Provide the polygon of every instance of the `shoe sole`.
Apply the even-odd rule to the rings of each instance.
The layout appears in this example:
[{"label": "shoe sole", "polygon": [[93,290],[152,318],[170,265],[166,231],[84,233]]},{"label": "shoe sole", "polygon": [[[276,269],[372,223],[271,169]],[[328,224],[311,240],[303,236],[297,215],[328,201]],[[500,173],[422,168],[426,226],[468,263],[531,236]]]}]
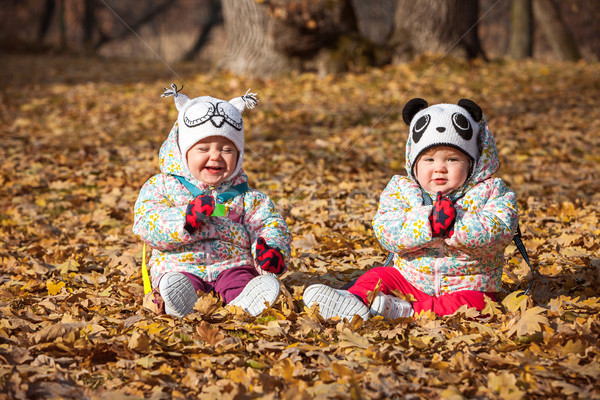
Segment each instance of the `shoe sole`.
[{"label": "shoe sole", "polygon": [[378,294],[373,301],[370,309],[370,313],[374,316],[383,316],[386,320],[390,319],[394,319],[402,317],[406,318],[412,316],[412,306],[409,310],[403,305],[398,304],[393,301],[395,300],[389,299],[386,295]]},{"label": "shoe sole", "polygon": [[361,300],[350,293],[350,296],[342,294],[337,290],[322,284],[310,285],[304,292],[303,297],[304,304],[309,308],[315,303],[319,305],[319,311],[321,316],[326,319],[337,317],[351,321],[354,315],[359,315],[363,320],[367,320],[370,314],[368,308],[363,304]]},{"label": "shoe sole", "polygon": [[266,303],[270,306],[274,303],[279,295],[280,289],[280,283],[275,277],[268,275],[260,275],[251,280],[237,297],[231,301],[228,305],[238,306],[251,315],[256,317],[262,313],[267,308]]},{"label": "shoe sole", "polygon": [[159,285],[159,289],[165,305],[165,313],[171,315],[178,317],[183,317],[192,312],[195,304],[198,299],[196,292],[190,280],[184,274],[173,272],[169,272],[162,277]]}]

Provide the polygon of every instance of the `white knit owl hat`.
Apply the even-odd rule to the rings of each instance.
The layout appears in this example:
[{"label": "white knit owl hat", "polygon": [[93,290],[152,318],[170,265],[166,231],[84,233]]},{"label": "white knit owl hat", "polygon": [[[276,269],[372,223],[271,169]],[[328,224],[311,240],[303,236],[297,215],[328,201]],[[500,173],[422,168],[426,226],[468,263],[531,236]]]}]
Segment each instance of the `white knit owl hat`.
[{"label": "white knit owl hat", "polygon": [[403,120],[410,127],[406,150],[407,163],[410,167],[410,172],[414,177],[414,167],[419,156],[428,149],[437,146],[447,146],[459,149],[471,159],[471,168],[470,175],[479,157],[479,133],[480,127],[479,122],[482,118],[482,112],[480,107],[472,101],[467,99],[461,99],[457,104],[438,104],[430,106],[423,98],[413,98],[403,108]]},{"label": "white knit owl hat", "polygon": [[239,153],[236,168],[230,177],[230,179],[236,176],[242,167],[244,151],[244,122],[241,114],[247,108],[252,109],[259,102],[255,94],[247,91],[245,95],[227,101],[207,96],[197,97],[190,100],[185,94],[179,93],[182,88],[178,89],[175,84],[171,84],[171,89],[166,87],[162,97],[173,96],[176,107],[179,112],[178,117],[178,144],[185,165],[188,170],[186,153],[194,144],[203,139],[212,136],[219,136],[227,138],[233,142]]}]

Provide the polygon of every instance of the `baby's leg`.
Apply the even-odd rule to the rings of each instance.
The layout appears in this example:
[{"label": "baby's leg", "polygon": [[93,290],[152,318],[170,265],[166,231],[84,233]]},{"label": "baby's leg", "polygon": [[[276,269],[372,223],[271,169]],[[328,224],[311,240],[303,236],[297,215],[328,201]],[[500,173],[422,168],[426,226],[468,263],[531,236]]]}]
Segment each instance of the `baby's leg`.
[{"label": "baby's leg", "polygon": [[198,291],[202,291],[204,293],[208,293],[214,290],[214,286],[210,283],[205,281],[197,276],[191,273],[184,272],[180,272],[184,275],[189,279],[193,286],[196,292]]},{"label": "baby's leg", "polygon": [[253,316],[258,316],[269,306],[273,304],[279,295],[280,289],[280,283],[274,276],[268,275],[259,275],[255,268],[250,266],[243,266],[229,269],[221,273],[218,277],[215,283],[215,291],[221,295],[225,303],[240,307]]},{"label": "baby's leg", "polygon": [[404,294],[412,294],[417,300],[429,297],[410,284],[396,268],[392,267],[376,267],[366,272],[358,278],[354,285],[348,289],[349,292],[361,298],[367,305],[367,298],[368,292],[373,291],[381,279],[380,292],[387,295],[392,294],[391,290],[396,290]]},{"label": "baby's leg", "polygon": [[416,313],[425,310],[432,310],[438,315],[442,316],[446,315],[450,315],[457,311],[461,306],[466,305],[470,308],[473,307],[480,311],[485,307],[485,296],[495,301],[495,293],[486,293],[478,291],[468,290],[464,290],[446,294],[436,297],[431,296],[427,299],[413,303],[413,307]]},{"label": "baby's leg", "polygon": [[476,291],[466,290],[442,295],[438,297],[428,295],[419,290],[409,283],[397,269],[393,267],[379,267],[368,271],[359,278],[349,291],[363,299],[366,304],[368,291],[373,291],[380,279],[382,282],[380,288],[380,292],[387,295],[393,290],[412,295],[417,300],[411,303],[414,311],[417,314],[422,311],[430,310],[441,316],[446,315],[451,315],[463,305],[481,310],[485,307],[485,296],[489,297],[493,300],[495,297],[494,293],[487,293]]},{"label": "baby's leg", "polygon": [[225,304],[228,304],[239,295],[249,282],[254,278],[259,275],[255,268],[252,266],[243,266],[228,269],[220,273],[214,283],[214,290],[220,294]]}]

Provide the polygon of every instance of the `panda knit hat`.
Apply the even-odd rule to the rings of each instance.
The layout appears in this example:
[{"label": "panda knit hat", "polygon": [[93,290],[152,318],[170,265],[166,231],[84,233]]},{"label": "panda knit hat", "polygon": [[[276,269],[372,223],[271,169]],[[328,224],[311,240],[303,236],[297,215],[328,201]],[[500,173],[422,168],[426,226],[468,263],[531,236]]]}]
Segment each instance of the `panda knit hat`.
[{"label": "panda knit hat", "polygon": [[407,145],[407,163],[410,167],[410,171],[413,176],[414,167],[418,158],[422,153],[435,146],[446,146],[455,148],[466,154],[471,159],[471,168],[470,175],[479,157],[479,122],[482,118],[482,112],[480,107],[472,101],[467,99],[462,99],[456,104],[440,104],[429,106],[425,100],[420,98],[413,98],[403,108],[403,120],[410,127]]},{"label": "panda knit hat", "polygon": [[230,178],[235,177],[242,168],[244,149],[244,122],[241,114],[247,108],[252,109],[259,102],[255,94],[247,91],[245,95],[227,101],[208,96],[197,97],[192,99],[181,93],[175,84],[171,84],[171,89],[166,87],[162,97],[173,96],[176,107],[179,112],[177,121],[178,125],[178,143],[185,167],[189,169],[187,162],[187,153],[190,148],[199,141],[210,136],[220,136],[231,140],[237,149],[239,153],[236,167]]}]

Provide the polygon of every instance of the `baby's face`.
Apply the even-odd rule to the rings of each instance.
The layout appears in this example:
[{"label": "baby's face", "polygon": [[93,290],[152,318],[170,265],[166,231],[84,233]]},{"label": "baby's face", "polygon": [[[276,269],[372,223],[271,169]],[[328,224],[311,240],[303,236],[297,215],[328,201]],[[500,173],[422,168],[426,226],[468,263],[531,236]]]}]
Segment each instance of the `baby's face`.
[{"label": "baby's face", "polygon": [[467,180],[470,163],[470,159],[462,152],[452,147],[440,146],[430,149],[418,157],[415,169],[415,175],[420,185],[427,191],[431,193],[436,193],[440,191],[445,195],[449,194],[460,187]]},{"label": "baby's face", "polygon": [[212,136],[201,140],[192,146],[188,151],[186,156],[189,170],[196,179],[210,186],[216,186],[228,179],[232,175],[235,170],[238,158],[238,151],[233,142],[226,138],[219,136]]}]

